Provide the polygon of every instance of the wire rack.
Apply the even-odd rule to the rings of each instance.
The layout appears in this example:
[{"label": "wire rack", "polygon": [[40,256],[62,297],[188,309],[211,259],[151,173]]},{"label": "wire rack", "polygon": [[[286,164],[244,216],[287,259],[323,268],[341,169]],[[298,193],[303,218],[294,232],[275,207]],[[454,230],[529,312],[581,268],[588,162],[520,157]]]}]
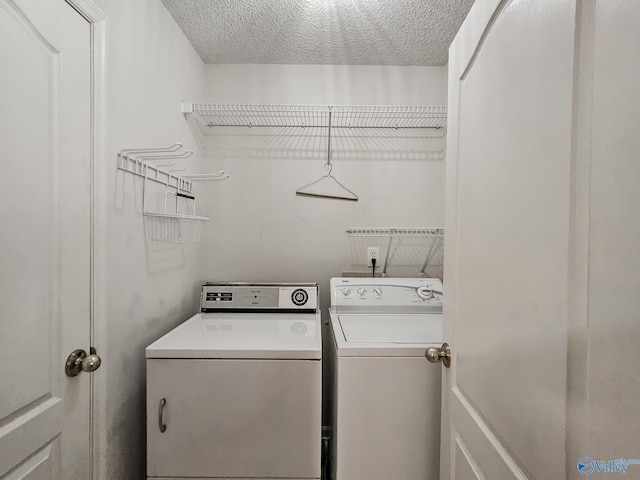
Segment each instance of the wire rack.
[{"label": "wire rack", "polygon": [[[203,127],[320,127],[347,128],[442,128],[446,126],[447,107],[439,106],[395,106],[385,105],[333,106],[311,105],[289,105],[275,104],[271,105],[249,104],[220,104],[182,103],[183,114],[192,114]],[[328,112],[332,112],[331,120]]]},{"label": "wire rack", "polygon": [[[122,150],[117,154],[118,169],[139,176],[143,178],[142,210],[146,237],[150,240],[181,243],[203,241],[205,237],[205,226],[209,218],[200,214],[192,189],[194,182],[205,182],[224,181],[230,177],[222,171],[211,173],[184,173],[184,168],[171,169],[177,162],[189,158],[193,153],[192,149],[181,152],[183,146],[180,142],[168,147],[139,148]],[[148,186],[152,183],[162,185],[164,195],[164,206],[162,211],[147,211]],[[163,165],[153,165],[155,161],[170,162]]]},{"label": "wire rack", "polygon": [[383,276],[387,276],[389,268],[396,266],[407,267],[415,267],[421,276],[442,278],[444,254],[444,229],[440,228],[351,228],[346,231],[349,236],[352,265],[359,267],[366,267],[366,252],[369,247],[379,247],[381,255],[380,265]]},{"label": "wire rack", "polygon": [[338,106],[332,107],[333,116],[332,123],[335,128],[434,128],[438,129],[446,126],[447,114],[447,107],[435,106],[386,106]]},{"label": "wire rack", "polygon": [[179,243],[196,242],[205,240],[205,227],[209,217],[200,215],[195,196],[177,191],[168,190],[164,192],[164,208],[162,212],[148,212],[144,206],[145,202],[147,184],[145,179],[143,187],[143,212],[146,237],[150,240]]},{"label": "wire rack", "polygon": [[204,241],[205,237],[205,227],[209,217],[204,217],[180,215],[144,213],[144,225],[146,237],[149,240],[177,243],[183,243]]}]

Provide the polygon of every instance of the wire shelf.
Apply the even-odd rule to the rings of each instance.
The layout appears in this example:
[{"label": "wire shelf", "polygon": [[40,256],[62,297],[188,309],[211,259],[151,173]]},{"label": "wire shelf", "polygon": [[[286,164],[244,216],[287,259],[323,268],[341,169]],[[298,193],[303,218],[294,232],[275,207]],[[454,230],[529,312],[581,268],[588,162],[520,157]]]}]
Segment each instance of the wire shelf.
[{"label": "wire shelf", "polygon": [[[200,215],[196,202],[196,198],[192,191],[194,182],[209,182],[226,180],[230,177],[222,171],[213,173],[177,174],[172,172],[181,172],[185,169],[166,170],[161,167],[174,167],[175,163],[154,166],[151,162],[159,161],[176,161],[188,158],[194,153],[191,149],[180,153],[183,144],[178,142],[170,147],[162,147],[126,149],[120,151],[117,156],[119,169],[143,178],[142,211],[144,218],[145,237],[149,240],[180,243],[204,241],[205,225],[209,218]],[[164,189],[164,207],[162,212],[147,211],[147,191],[149,183],[160,184]],[[181,212],[185,209],[185,201],[190,208],[188,213]],[[173,207],[169,207],[169,199],[174,200]]]},{"label": "wire shelf", "polygon": [[146,236],[148,240],[178,243],[197,242],[205,240],[205,228],[208,217],[187,216],[183,215],[160,214],[144,213],[144,224]]},{"label": "wire shelf", "polygon": [[338,106],[332,107],[333,116],[332,121],[333,126],[339,128],[441,128],[446,127],[447,113],[447,107],[437,106],[392,106],[384,105],[382,106]]},{"label": "wire shelf", "polygon": [[421,237],[430,236],[444,236],[444,228],[351,228],[345,232],[351,237],[374,237],[381,236],[385,237],[394,236],[398,237],[415,236]]},{"label": "wire shelf", "polygon": [[421,276],[442,278],[444,254],[444,229],[440,228],[353,228],[346,231],[349,236],[352,265],[358,267],[366,267],[366,255],[368,247],[376,247],[380,248],[381,258],[380,266],[383,275],[387,276],[389,269],[396,267],[415,267]]},{"label": "wire shelf", "polygon": [[[168,190],[164,192],[164,208],[162,212],[148,212],[145,207],[146,189],[147,185],[145,180],[143,187],[143,213],[147,240],[151,240],[180,243],[204,241],[205,235],[205,226],[210,217],[200,215],[195,196],[174,191]],[[190,205],[189,213],[180,213],[180,201],[187,203],[183,207]],[[174,199],[173,208],[169,207],[169,199]]]},{"label": "wire shelf", "polygon": [[[342,106],[262,104],[221,104],[183,103],[182,111],[186,114],[192,114],[203,127],[329,127],[330,122],[332,128],[421,128],[442,128],[446,126],[447,114],[447,106],[404,106],[374,105]],[[331,121],[328,112],[332,112]]]}]

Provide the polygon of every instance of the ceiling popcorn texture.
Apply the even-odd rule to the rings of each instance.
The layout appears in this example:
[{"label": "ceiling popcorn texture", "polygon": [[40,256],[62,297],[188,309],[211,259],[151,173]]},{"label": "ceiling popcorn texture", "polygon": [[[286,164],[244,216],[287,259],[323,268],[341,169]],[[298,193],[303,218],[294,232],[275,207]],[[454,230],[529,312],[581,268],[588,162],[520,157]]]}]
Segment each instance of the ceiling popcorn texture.
[{"label": "ceiling popcorn texture", "polygon": [[433,66],[446,65],[448,58],[448,48],[462,22],[473,4],[473,0],[162,0],[172,16],[205,62],[211,64],[303,64]]}]

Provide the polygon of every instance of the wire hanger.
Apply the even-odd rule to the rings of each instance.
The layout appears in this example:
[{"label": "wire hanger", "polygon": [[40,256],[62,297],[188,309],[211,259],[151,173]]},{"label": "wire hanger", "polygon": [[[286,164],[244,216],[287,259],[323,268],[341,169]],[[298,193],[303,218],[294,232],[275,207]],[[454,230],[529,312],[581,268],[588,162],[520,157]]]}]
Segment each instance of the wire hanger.
[{"label": "wire hanger", "polygon": [[301,187],[296,190],[296,195],[303,196],[310,196],[315,197],[340,199],[354,201],[358,201],[358,196],[353,192],[339,182],[331,173],[332,167],[331,163],[327,163],[325,167],[328,173],[324,176],[317,180]]},{"label": "wire hanger", "polygon": [[353,192],[343,185],[331,174],[332,170],[331,157],[331,111],[329,111],[329,121],[327,161],[325,167],[327,170],[327,174],[315,181],[301,187],[296,190],[296,195],[346,200],[353,201],[358,201],[358,195]]}]

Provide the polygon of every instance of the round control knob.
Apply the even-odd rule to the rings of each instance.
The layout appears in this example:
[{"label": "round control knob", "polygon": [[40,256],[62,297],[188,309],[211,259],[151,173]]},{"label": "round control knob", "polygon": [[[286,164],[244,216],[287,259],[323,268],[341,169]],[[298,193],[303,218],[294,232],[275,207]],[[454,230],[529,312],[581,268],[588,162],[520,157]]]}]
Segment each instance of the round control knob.
[{"label": "round control knob", "polygon": [[305,305],[308,299],[308,293],[303,289],[296,289],[292,294],[291,298],[293,303],[297,306],[300,306]]},{"label": "round control knob", "polygon": [[373,290],[373,291],[377,296],[381,296],[382,294],[382,289],[378,287],[374,287]]},{"label": "round control knob", "polygon": [[364,296],[367,292],[366,289],[362,288],[358,289],[358,292],[360,296]]},{"label": "round control knob", "polygon": [[351,291],[351,290],[347,288],[343,288],[342,290],[342,294],[345,296],[346,296],[350,295]]},{"label": "round control knob", "polygon": [[417,289],[417,292],[418,296],[424,300],[428,300],[432,298],[433,296],[433,290],[428,286],[422,286]]}]

